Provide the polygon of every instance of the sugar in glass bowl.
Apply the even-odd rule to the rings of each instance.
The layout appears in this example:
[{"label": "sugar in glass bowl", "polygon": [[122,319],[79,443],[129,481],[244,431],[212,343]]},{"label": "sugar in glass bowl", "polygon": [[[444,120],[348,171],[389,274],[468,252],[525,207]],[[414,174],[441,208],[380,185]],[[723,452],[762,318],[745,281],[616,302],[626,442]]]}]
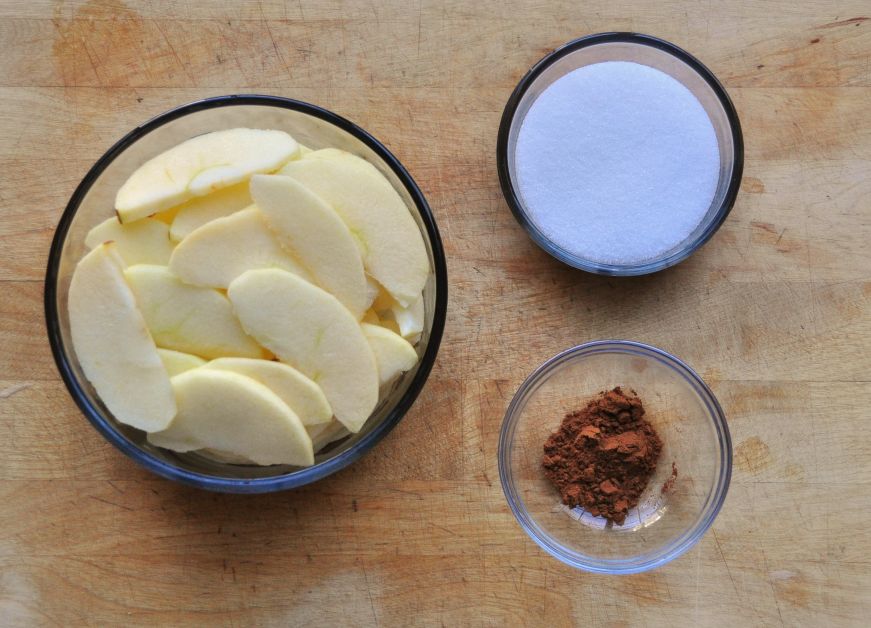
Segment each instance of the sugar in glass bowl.
[{"label": "sugar in glass bowl", "polygon": [[640,275],[655,272],[681,262],[709,240],[725,220],[737,197],[743,169],[743,141],[739,119],[729,96],[711,71],[689,53],[662,39],[634,33],[602,33],[571,41],[546,56],[528,71],[510,96],[503,113],[497,140],[497,166],[503,194],[516,219],[543,250],[566,264],[593,273],[616,276]]},{"label": "sugar in glass bowl", "polygon": [[[445,322],[447,299],[447,280],[445,256],[434,217],[418,186],[397,159],[378,141],[353,123],[320,107],[286,98],[254,95],[235,95],[204,99],[166,112],[127,133],[96,162],[75,191],[60,220],[52,244],[45,283],[45,310],[50,344],[61,375],[73,399],[90,422],[112,444],[141,465],[164,477],[209,490],[242,493],[264,493],[296,487],[318,480],[351,464],[383,438],[404,416],[420,392],[434,364]],[[71,344],[67,296],[73,270],[86,251],[84,239],[90,229],[113,214],[115,194],[130,174],[145,161],[182,142],[200,134],[238,127],[284,130],[310,149],[339,148],[363,158],[375,166],[398,192],[421,231],[432,271],[423,293],[425,313],[424,329],[417,346],[419,361],[413,369],[403,374],[382,398],[361,431],[328,446],[315,456],[314,466],[302,468],[283,465],[263,466],[221,463],[193,452],[181,454],[151,445],[143,432],[117,422],[83,374]]]},{"label": "sugar in glass bowl", "polygon": [[[526,533],[548,553],[571,566],[588,571],[611,574],[637,573],[659,567],[688,551],[712,524],[726,497],[731,475],[732,453],[730,436],[724,413],[710,389],[692,369],[677,358],[655,347],[631,341],[605,340],[580,345],[554,356],[533,372],[519,388],[508,408],[501,428],[498,455],[500,479],[511,510]],[[631,509],[623,525],[611,525],[579,507],[571,509],[562,504],[559,492],[547,479],[542,466],[543,446],[568,412],[581,409],[591,397],[617,386],[636,391],[646,408],[645,418],[653,425],[664,445],[655,471],[636,509]],[[672,480],[672,464],[677,474]]]}]

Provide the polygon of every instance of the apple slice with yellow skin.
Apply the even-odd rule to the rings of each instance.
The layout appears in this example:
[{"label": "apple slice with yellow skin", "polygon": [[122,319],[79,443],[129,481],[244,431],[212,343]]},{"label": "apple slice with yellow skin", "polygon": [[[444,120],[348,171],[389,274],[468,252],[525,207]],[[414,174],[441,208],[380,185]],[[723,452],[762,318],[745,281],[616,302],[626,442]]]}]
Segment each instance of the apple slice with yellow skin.
[{"label": "apple slice with yellow skin", "polygon": [[280,242],[293,254],[311,274],[315,283],[335,296],[357,319],[361,318],[371,299],[360,253],[348,228],[335,211],[299,182],[289,177],[273,175],[256,175],[251,180],[250,189],[252,197]]},{"label": "apple slice with yellow skin", "polygon": [[259,269],[246,272],[233,281],[228,288],[228,296],[245,330],[280,359],[298,369],[321,387],[336,417],[352,432],[358,432],[378,402],[378,372],[373,354],[355,317],[331,294],[289,272],[277,269]]},{"label": "apple slice with yellow skin", "polygon": [[108,409],[119,422],[144,430],[161,430],[169,424],[176,412],[176,404],[168,375],[123,272],[124,264],[113,243],[98,245],[79,262],[73,274],[69,290],[68,305],[72,343],[75,355],[84,373]]},{"label": "apple slice with yellow skin", "polygon": [[391,381],[400,374],[413,368],[418,360],[418,355],[413,346],[406,340],[392,331],[381,326],[367,323],[361,323],[362,330],[374,355],[378,369],[380,385],[383,385]]},{"label": "apple slice with yellow skin", "polygon": [[294,412],[306,427],[329,423],[333,415],[332,410],[321,388],[313,381],[289,365],[279,362],[260,359],[238,358],[220,358],[207,363],[206,368],[231,371],[251,378],[266,386],[280,397]]},{"label": "apple slice with yellow skin", "polygon": [[148,434],[149,442],[157,446],[181,452],[202,449],[212,449],[237,455],[261,465],[282,464],[308,466],[314,463],[312,442],[300,420],[286,404],[269,388],[251,378],[232,372],[215,369],[194,369],[173,377],[171,381],[178,407],[176,416],[166,429]]},{"label": "apple slice with yellow skin", "polygon": [[126,265],[143,264],[153,264],[166,265],[171,255],[174,245],[169,238],[169,229],[165,223],[155,219],[147,218],[128,225],[123,225],[113,216],[92,228],[86,236],[85,243],[88,248],[92,249],[106,242],[114,242],[118,253]]},{"label": "apple slice with yellow skin", "polygon": [[172,240],[178,242],[182,240],[199,227],[213,220],[227,216],[249,207],[252,203],[249,191],[249,185],[246,181],[203,196],[194,198],[177,207],[175,215],[171,223],[169,236]]},{"label": "apple slice with yellow skin", "polygon": [[192,285],[226,289],[233,280],[247,270],[262,268],[280,268],[308,278],[309,274],[291,254],[283,249],[275,235],[269,228],[262,212],[254,205],[228,216],[213,220],[196,229],[177,246],[170,259],[169,268],[183,281]]},{"label": "apple slice with yellow skin", "polygon": [[172,377],[181,373],[207,364],[206,360],[191,354],[168,349],[158,348],[157,351],[163,364],[167,371],[170,377]]},{"label": "apple slice with yellow skin", "polygon": [[421,293],[430,271],[429,261],[420,231],[408,208],[394,188],[374,166],[359,157],[334,149],[324,149],[307,154],[304,158],[287,163],[278,173],[298,181],[331,206],[348,226],[360,249],[366,272],[386,288],[395,299],[404,305],[410,304]]},{"label": "apple slice with yellow skin", "polygon": [[132,290],[149,330],[158,346],[207,358],[215,358],[228,356],[249,357],[263,357],[262,348],[245,333],[235,316],[231,304],[225,296],[213,289],[194,286],[184,283],[164,266],[146,265],[137,265],[126,268],[124,274]]},{"label": "apple slice with yellow skin", "polygon": [[284,131],[243,128],[235,128],[208,133],[194,137],[173,147],[144,163],[128,178],[118,191],[115,202],[115,208],[122,223],[128,223],[172,207],[186,201],[247,180],[254,174],[274,171],[298,154],[298,143]]}]

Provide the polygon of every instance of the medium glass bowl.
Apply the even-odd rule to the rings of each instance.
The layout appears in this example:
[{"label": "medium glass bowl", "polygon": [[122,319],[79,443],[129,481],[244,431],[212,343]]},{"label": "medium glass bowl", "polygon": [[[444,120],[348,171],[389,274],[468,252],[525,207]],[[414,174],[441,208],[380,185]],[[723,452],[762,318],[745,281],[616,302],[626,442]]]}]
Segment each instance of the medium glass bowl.
[{"label": "medium glass bowl", "polygon": [[[532,67],[520,81],[508,100],[501,119],[497,143],[497,167],[503,194],[514,216],[538,245],[552,256],[573,267],[597,274],[617,276],[641,275],[658,271],[681,262],[709,240],[727,217],[736,199],[743,171],[743,138],[737,113],[726,91],[710,70],[697,59],[674,44],[651,36],[634,33],[601,33],[574,40],[550,53]],[[718,185],[708,211],[696,229],[683,241],[659,257],[636,264],[608,264],[579,257],[550,240],[531,219],[516,181],[515,150],[520,129],[530,108],[539,95],[554,82],[572,71],[584,66],[607,61],[628,61],[648,66],[666,73],[686,86],[700,102],[710,118],[719,144],[720,166]]]},{"label": "medium glass bowl", "polygon": [[[434,364],[445,322],[447,301],[447,278],[445,256],[433,214],[416,183],[397,159],[379,142],[361,128],[335,114],[311,104],[279,97],[252,95],[231,95],[202,100],[168,111],[134,129],[114,145],[92,167],[74,193],[61,218],[52,243],[45,282],[45,309],[49,340],[59,371],[72,397],[88,419],[107,440],[144,467],[164,477],[198,487],[223,492],[252,493],[272,492],[311,483],[349,465],[383,438],[404,416],[421,390]],[[180,454],[148,444],[144,432],[116,422],[84,375],[72,349],[67,301],[69,285],[74,267],[85,253],[84,237],[93,226],[114,214],[114,196],[121,185],[135,169],[150,158],[190,138],[208,132],[236,127],[246,127],[283,130],[311,149],[338,147],[368,160],[388,179],[406,204],[424,239],[432,271],[424,290],[425,326],[417,347],[420,359],[415,368],[404,374],[382,398],[361,432],[332,444],[315,457],[315,465],[305,468],[281,465],[261,466],[220,463],[195,453]]]},{"label": "medium glass bowl", "polygon": [[[631,341],[605,340],[580,345],[554,356],[533,372],[520,387],[507,410],[501,429],[498,456],[500,479],[508,502],[521,527],[542,549],[571,566],[594,572],[614,574],[636,573],[659,567],[690,549],[710,527],[725,498],[730,481],[732,458],[731,441],[724,413],[710,389],[691,368],[677,358],[655,347]],[[563,505],[558,491],[544,475],[542,464],[544,442],[559,426],[565,414],[582,408],[591,397],[617,386],[636,391],[645,406],[647,420],[654,426],[664,445],[655,473],[636,508],[631,510],[623,525],[613,526],[578,507],[571,509]]]}]

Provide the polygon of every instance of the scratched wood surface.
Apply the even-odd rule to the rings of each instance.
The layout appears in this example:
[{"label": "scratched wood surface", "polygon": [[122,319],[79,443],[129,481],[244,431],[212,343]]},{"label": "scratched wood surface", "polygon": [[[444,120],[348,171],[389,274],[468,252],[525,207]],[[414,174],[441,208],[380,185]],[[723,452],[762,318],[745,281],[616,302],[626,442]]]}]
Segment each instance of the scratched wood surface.
[{"label": "scratched wood surface", "polygon": [[[2,0],[0,7],[0,623],[6,625],[288,625],[293,623],[419,625],[866,625],[871,611],[871,313],[871,9],[866,0],[632,3],[622,0],[528,2],[390,0],[383,2],[128,0]],[[254,497],[215,495],[174,485],[148,474],[105,443],[80,415],[59,380],[46,341],[42,312],[43,274],[50,238],[68,197],[91,163],[121,134],[159,112],[196,98],[235,92],[264,92],[312,101],[350,117],[384,141],[408,167],[433,205],[448,255],[451,291],[448,321],[439,360],[419,401],[399,427],[359,464],[311,487],[291,493]],[[638,30],[669,39],[697,54],[726,84],[743,122],[746,146],[745,180],[735,208],[718,235],[688,262],[652,277],[618,281],[586,275],[561,266],[537,249],[514,222],[498,190],[494,151],[501,108],[521,74],[547,51],[574,37],[605,30]],[[632,577],[605,577],[576,572],[546,556],[524,536],[510,514],[499,486],[495,455],[501,416],[520,381],[540,362],[567,346],[602,337],[627,337],[656,344],[688,360],[712,385],[727,412],[736,452],[732,487],[718,520],[696,548],[659,571]]]}]

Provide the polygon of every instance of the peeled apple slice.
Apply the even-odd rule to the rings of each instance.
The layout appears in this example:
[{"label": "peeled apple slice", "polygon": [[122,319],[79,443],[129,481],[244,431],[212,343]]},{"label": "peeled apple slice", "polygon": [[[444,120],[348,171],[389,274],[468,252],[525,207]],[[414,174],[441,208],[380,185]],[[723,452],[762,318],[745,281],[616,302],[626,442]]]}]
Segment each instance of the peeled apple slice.
[{"label": "peeled apple slice", "polygon": [[329,444],[335,441],[350,435],[350,433],[344,425],[338,421],[326,424],[320,429],[323,426],[316,426],[313,428],[307,428],[312,439],[314,452],[317,453]]},{"label": "peeled apple slice", "polygon": [[379,317],[373,309],[370,309],[365,312],[363,317],[360,322],[363,322],[373,324],[380,324],[381,322]]},{"label": "peeled apple slice", "polygon": [[419,229],[408,209],[394,188],[373,165],[358,157],[337,149],[324,149],[307,154],[304,158],[287,163],[279,173],[297,180],[332,207],[347,225],[357,241],[366,271],[390,292],[393,297],[403,305],[410,305],[422,291],[430,270],[426,249]]},{"label": "peeled apple slice", "polygon": [[414,343],[424,329],[425,313],[423,298],[422,294],[407,307],[401,305],[385,291],[382,288],[372,303],[372,308],[381,319],[382,326],[389,326],[407,340]]},{"label": "peeled apple slice", "polygon": [[246,335],[233,313],[232,306],[225,296],[212,289],[193,286],[183,283],[164,266],[137,265],[126,268],[124,274],[134,294],[140,310],[155,341],[158,346],[207,358],[215,358],[227,356],[252,357],[263,357],[262,349],[253,339]]},{"label": "peeled apple slice", "polygon": [[245,465],[253,465],[258,464],[253,461],[243,456],[214,449],[205,448],[198,451],[198,453],[215,461],[228,464]]},{"label": "peeled apple slice", "polygon": [[172,226],[171,225],[175,217],[180,206],[176,206],[166,210],[154,214],[149,217],[162,222],[168,225]]},{"label": "peeled apple slice", "polygon": [[252,178],[250,186],[251,195],[279,240],[287,249],[291,250],[311,274],[315,283],[335,296],[357,319],[361,318],[371,299],[360,253],[348,228],[335,211],[299,182],[289,177],[272,175],[257,175]]},{"label": "peeled apple slice", "polygon": [[374,305],[374,303],[382,289],[378,283],[373,279],[370,276],[366,275],[367,289],[367,293],[366,300],[368,304],[367,308],[372,308]]},{"label": "peeled apple slice", "polygon": [[158,348],[157,351],[160,358],[170,377],[174,376],[181,373],[208,364],[205,360],[194,355],[168,349]]},{"label": "peeled apple slice", "polygon": [[337,418],[352,432],[358,432],[377,404],[379,387],[377,366],[372,352],[355,317],[331,294],[286,271],[275,269],[261,269],[246,272],[231,283],[228,290],[228,296],[245,330],[282,360],[297,368],[321,387]]},{"label": "peeled apple slice", "polygon": [[215,219],[224,217],[246,208],[252,204],[247,181],[217,191],[205,196],[194,198],[177,207],[174,219],[172,221],[169,234],[171,239],[177,242],[183,239],[200,226]]},{"label": "peeled apple slice", "polygon": [[195,369],[173,377],[172,384],[179,409],[174,419],[165,430],[148,434],[148,441],[157,446],[181,452],[208,448],[237,455],[261,465],[280,464],[307,466],[314,464],[312,442],[299,419],[287,405],[271,390],[253,379],[232,372],[215,369]]},{"label": "peeled apple slice", "polygon": [[115,208],[122,223],[129,223],[174,206],[194,197],[201,196],[246,180],[253,174],[275,171],[298,153],[298,143],[289,135],[283,131],[242,128],[236,128],[208,133],[192,138],[164,152],[148,161],[136,170],[119,189],[115,202]]},{"label": "peeled apple slice", "polygon": [[378,368],[380,384],[383,385],[391,381],[401,373],[412,369],[418,361],[418,356],[413,346],[406,340],[399,335],[390,330],[380,326],[366,323],[361,323],[362,330],[373,352]]},{"label": "peeled apple slice", "polygon": [[98,245],[77,264],[69,287],[68,306],[73,347],[84,374],[114,417],[120,422],[144,430],[161,430],[169,424],[176,412],[176,405],[169,378],[123,273],[124,264],[113,243]]},{"label": "peeled apple slice", "polygon": [[165,223],[155,219],[147,218],[132,224],[123,225],[113,216],[91,229],[85,239],[85,243],[88,248],[93,249],[103,243],[111,241],[115,243],[117,251],[126,265],[143,264],[167,264],[174,246],[169,237],[169,228]]},{"label": "peeled apple slice", "polygon": [[425,313],[422,295],[416,301],[407,307],[403,307],[397,303],[391,307],[394,319],[398,325],[400,335],[407,340],[414,341],[424,329],[424,323]]},{"label": "peeled apple slice", "polygon": [[[314,444],[317,438],[336,424],[342,425],[336,421],[332,420],[330,422],[324,423],[309,426],[305,426],[307,432],[312,439]],[[317,453],[317,449],[315,449],[315,453]]]},{"label": "peeled apple slice", "polygon": [[310,379],[289,365],[274,361],[259,359],[237,358],[219,358],[208,363],[206,368],[230,371],[249,377],[266,386],[281,398],[294,412],[306,427],[329,423],[332,418],[332,410],[321,388]]},{"label": "peeled apple slice", "polygon": [[282,248],[273,232],[268,227],[263,214],[255,205],[229,216],[208,222],[192,232],[175,248],[168,267],[183,281],[194,285],[226,289],[233,280],[247,270],[262,268],[280,268],[308,278],[309,274],[289,253]]},{"label": "peeled apple slice", "polygon": [[376,312],[383,312],[392,308],[397,303],[389,293],[382,287],[376,284],[377,292],[371,306]]}]

